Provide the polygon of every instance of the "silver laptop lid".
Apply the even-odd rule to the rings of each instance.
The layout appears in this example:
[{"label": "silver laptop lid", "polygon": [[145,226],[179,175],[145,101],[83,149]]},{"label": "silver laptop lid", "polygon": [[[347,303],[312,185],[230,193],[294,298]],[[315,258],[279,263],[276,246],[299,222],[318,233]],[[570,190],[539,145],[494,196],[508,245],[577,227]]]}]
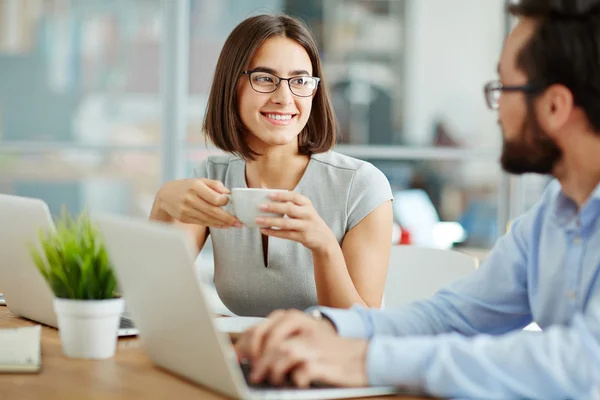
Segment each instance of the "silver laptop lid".
[{"label": "silver laptop lid", "polygon": [[[133,319],[140,332],[140,337],[147,353],[155,364],[183,377],[231,397],[240,398],[246,397],[246,385],[237,363],[237,358],[227,335],[215,329],[208,302],[203,293],[200,282],[196,278],[194,270],[195,246],[184,231],[174,226],[113,216],[99,216],[95,218],[101,232]],[[162,300],[155,301],[157,296]]]},{"label": "silver laptop lid", "polygon": [[58,326],[53,308],[53,295],[49,287],[37,269],[30,255],[29,244],[37,244],[38,230],[50,231],[55,228],[47,204],[39,199],[0,194],[0,284],[9,310],[15,314],[54,327]]},{"label": "silver laptop lid", "polygon": [[[311,389],[307,390],[274,388],[262,389],[252,389],[247,386],[229,338],[215,328],[214,320],[200,281],[196,277],[194,269],[195,246],[191,238],[180,228],[166,224],[107,216],[99,216],[96,220],[101,231],[133,318],[140,331],[140,337],[147,353],[155,364],[197,383],[234,398],[255,399],[336,399],[387,395],[400,392],[397,388],[383,387]],[[160,303],[153,300],[160,295]]]},{"label": "silver laptop lid", "polygon": [[[46,203],[40,199],[0,194],[0,288],[3,292],[5,302],[10,311],[16,315],[56,328],[58,327],[57,321],[53,306],[53,293],[37,269],[30,255],[29,244],[38,245],[38,230],[51,231],[55,229],[51,214]],[[119,336],[128,336],[137,335],[138,331],[132,324],[122,320],[120,328],[118,332]]]}]

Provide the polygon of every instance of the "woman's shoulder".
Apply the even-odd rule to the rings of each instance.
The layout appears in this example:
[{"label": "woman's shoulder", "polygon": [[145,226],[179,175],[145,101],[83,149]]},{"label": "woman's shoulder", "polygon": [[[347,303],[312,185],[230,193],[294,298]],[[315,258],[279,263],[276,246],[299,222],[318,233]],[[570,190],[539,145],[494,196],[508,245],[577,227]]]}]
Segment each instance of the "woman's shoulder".
[{"label": "woman's shoulder", "polygon": [[228,165],[232,163],[233,162],[242,161],[242,160],[239,156],[230,154],[218,153],[220,154],[212,154],[205,158],[207,164],[222,165]]},{"label": "woman's shoulder", "polygon": [[348,219],[346,226],[346,231],[352,228],[376,208],[385,202],[393,199],[391,188],[387,177],[375,166],[369,162],[331,151],[330,152],[313,155],[313,159],[319,162],[328,171],[317,170],[318,181],[322,182],[325,178],[330,180],[326,182],[329,198],[335,199],[336,208],[345,201],[346,214]]},{"label": "woman's shoulder", "polygon": [[333,151],[328,151],[323,153],[313,154],[312,159],[325,168],[326,168],[355,171],[364,168],[368,169],[375,166],[368,162]]},{"label": "woman's shoulder", "polygon": [[348,190],[345,188],[350,187],[353,192],[361,193],[367,190],[373,190],[373,187],[386,192],[386,196],[390,189],[389,181],[385,175],[375,166],[369,162],[345,155],[333,151],[329,151],[324,153],[314,154],[312,158],[317,166],[314,170],[319,178],[319,183],[328,177],[332,180],[329,184],[342,190]]},{"label": "woman's shoulder", "polygon": [[202,159],[198,164],[194,171],[195,171],[194,175],[199,178],[201,177],[220,180],[225,176],[231,164],[244,161],[239,157],[234,155],[219,153],[221,154],[212,154]]}]

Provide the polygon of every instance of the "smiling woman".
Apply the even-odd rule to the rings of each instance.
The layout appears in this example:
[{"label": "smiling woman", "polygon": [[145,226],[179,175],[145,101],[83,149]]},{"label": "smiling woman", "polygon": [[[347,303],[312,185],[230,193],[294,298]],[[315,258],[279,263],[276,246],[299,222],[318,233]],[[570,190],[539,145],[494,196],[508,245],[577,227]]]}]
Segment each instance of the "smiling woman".
[{"label": "smiling woman", "polygon": [[[334,307],[349,307],[355,304],[377,308],[381,304],[391,244],[392,223],[391,190],[386,177],[371,164],[332,151],[336,134],[335,119],[322,72],[317,45],[310,31],[296,19],[285,15],[262,15],[246,19],[235,28],[225,43],[218,61],[210,94],[203,131],[213,143],[227,154],[207,158],[198,165],[194,178],[166,183],[158,192],[150,219],[177,223],[189,231],[201,251],[209,233],[212,238],[215,262],[215,286],[220,297],[229,309],[239,315],[264,316],[278,308],[304,308],[318,304]],[[228,194],[232,188],[258,188],[285,189],[271,195],[260,207],[261,211],[285,217],[258,217],[255,221],[259,228],[244,227],[224,206],[229,202]]]},{"label": "smiling woman", "polygon": [[[235,153],[250,161],[265,150],[263,144],[256,142],[255,137],[261,138],[265,127],[270,135],[273,129],[266,114],[291,115],[291,123],[279,135],[289,133],[288,141],[298,138],[298,152],[303,155],[323,152],[331,149],[335,143],[336,123],[322,71],[317,44],[309,30],[298,21],[288,16],[282,15],[276,16],[262,15],[245,20],[235,28],[228,38],[219,57],[211,90],[203,129],[215,145],[226,152]],[[283,75],[289,77],[282,80]]]},{"label": "smiling woman", "polygon": [[[250,78],[248,83],[244,78],[240,82],[238,97],[239,111],[242,122],[250,134],[246,134],[246,142],[252,151],[261,155],[271,145],[294,145],[298,134],[308,122],[311,112],[313,97],[316,91],[318,79],[312,76],[313,69],[310,57],[304,47],[296,41],[287,37],[277,36],[266,40],[259,48],[249,64],[249,71],[245,71]],[[334,133],[332,130],[328,135],[333,142]],[[290,78],[281,78],[276,74],[290,76]],[[309,82],[308,86],[300,83]]]},{"label": "smiling woman", "polygon": [[[278,88],[282,81],[288,82],[290,92],[295,96],[300,97],[310,97],[315,93],[320,79],[316,77],[310,76],[309,72],[305,70],[296,70],[289,73],[293,77],[287,78],[283,78],[276,75],[273,69],[265,67],[258,67],[250,71],[244,71],[244,74],[248,75],[250,84],[253,90],[260,93],[274,93]],[[290,112],[268,111],[261,111],[261,115],[267,118],[270,123],[277,125],[289,125],[299,114],[296,112]],[[264,45],[278,46],[272,44],[273,38]],[[293,45],[293,42],[288,43]]]}]

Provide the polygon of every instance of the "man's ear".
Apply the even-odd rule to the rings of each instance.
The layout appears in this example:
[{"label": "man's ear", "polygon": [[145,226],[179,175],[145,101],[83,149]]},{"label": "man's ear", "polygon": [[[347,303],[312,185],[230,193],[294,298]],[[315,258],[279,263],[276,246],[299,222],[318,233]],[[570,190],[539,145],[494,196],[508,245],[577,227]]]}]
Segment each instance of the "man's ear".
[{"label": "man's ear", "polygon": [[556,84],[548,87],[540,97],[535,101],[535,106],[538,122],[541,128],[546,132],[553,137],[558,132],[560,132],[569,119],[573,111],[574,105],[573,93],[565,85]]}]

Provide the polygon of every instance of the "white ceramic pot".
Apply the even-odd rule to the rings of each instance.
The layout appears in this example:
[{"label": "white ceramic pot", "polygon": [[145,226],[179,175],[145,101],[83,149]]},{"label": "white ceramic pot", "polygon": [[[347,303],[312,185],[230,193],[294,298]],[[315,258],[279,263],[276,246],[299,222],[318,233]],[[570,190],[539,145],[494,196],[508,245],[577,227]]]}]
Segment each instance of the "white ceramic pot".
[{"label": "white ceramic pot", "polygon": [[64,354],[72,358],[97,359],[104,359],[112,357],[115,353],[121,314],[124,309],[124,298],[104,300],[77,300],[54,298],[54,307],[58,322],[59,333]]}]

